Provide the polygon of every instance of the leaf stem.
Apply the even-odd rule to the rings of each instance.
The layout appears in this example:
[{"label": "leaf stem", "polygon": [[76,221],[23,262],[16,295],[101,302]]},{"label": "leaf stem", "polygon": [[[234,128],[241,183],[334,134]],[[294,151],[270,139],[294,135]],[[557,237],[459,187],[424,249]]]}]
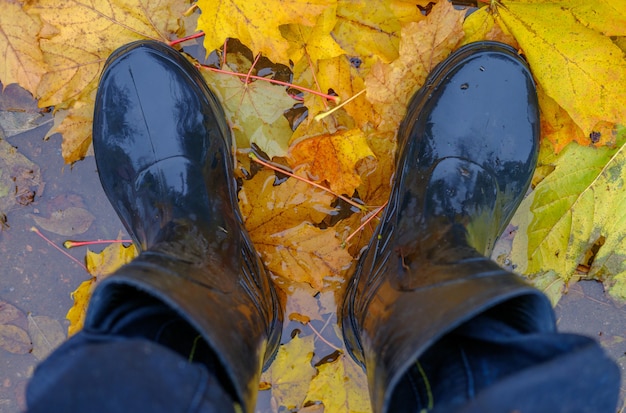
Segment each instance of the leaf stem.
[{"label": "leaf stem", "polygon": [[343,243],[342,243],[344,247],[350,240],[368,224],[387,206],[388,202],[387,200],[383,205],[379,207],[369,215],[365,221],[351,234],[346,238]]},{"label": "leaf stem", "polygon": [[198,64],[197,65],[202,68],[208,70],[218,73],[224,74],[251,79],[266,81],[271,83],[293,88],[305,92],[317,95],[327,99],[332,100],[336,102],[339,100],[339,97],[326,94],[301,86],[295,85],[290,83],[277,80],[249,74],[229,71],[211,67],[206,65]]},{"label": "leaf stem", "polygon": [[84,241],[78,241],[68,240],[63,243],[63,245],[66,249],[70,249],[76,247],[100,244],[121,243],[132,243],[132,240],[106,240]]},{"label": "leaf stem", "polygon": [[34,232],[40,237],[46,241],[49,245],[53,247],[73,261],[81,267],[86,271],[88,272],[88,271],[85,265],[75,258],[59,247],[40,232],[37,228],[33,226],[29,229],[33,232]]},{"label": "leaf stem", "polygon": [[205,36],[204,32],[199,32],[185,37],[173,40],[169,42],[169,46],[173,46],[183,42],[197,38]]},{"label": "leaf stem", "polygon": [[339,348],[328,341],[314,328],[310,322],[307,323],[307,324],[320,340],[321,340],[326,344],[335,350],[340,352],[343,353],[342,349]]},{"label": "leaf stem", "polygon": [[254,153],[250,153],[249,156],[253,161],[271,169],[279,172],[286,175],[307,183],[315,187],[325,191],[343,200],[349,204],[357,208],[362,211],[366,211],[367,207],[363,205],[358,203],[351,199],[335,192],[326,187],[294,174],[287,170],[271,164],[261,159]]},{"label": "leaf stem", "polygon": [[355,99],[366,91],[366,89],[363,89],[345,101],[331,109],[327,111],[318,114],[313,118],[317,121],[319,121],[327,116],[328,116],[337,110],[341,108],[350,102]]}]

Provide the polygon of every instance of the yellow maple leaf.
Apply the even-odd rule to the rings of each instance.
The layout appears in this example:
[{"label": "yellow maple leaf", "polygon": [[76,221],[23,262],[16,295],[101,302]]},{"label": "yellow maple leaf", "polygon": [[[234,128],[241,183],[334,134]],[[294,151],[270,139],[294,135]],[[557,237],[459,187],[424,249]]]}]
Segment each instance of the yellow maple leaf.
[{"label": "yellow maple leaf", "polygon": [[563,109],[539,87],[537,91],[541,114],[541,137],[548,140],[552,143],[555,153],[558,153],[571,142],[574,141],[582,145],[590,144],[590,138],[584,135],[582,131],[573,121],[566,111]]},{"label": "yellow maple leaf", "polygon": [[71,322],[68,328],[68,335],[71,336],[82,329],[89,300],[93,291],[98,283],[123,265],[129,262],[136,257],[137,253],[135,246],[131,244],[129,247],[125,247],[120,243],[113,243],[105,248],[102,252],[98,253],[87,251],[86,260],[87,268],[92,278],[81,283],[75,291],[71,293],[74,303],[65,317]]},{"label": "yellow maple leaf", "polygon": [[325,408],[325,412],[342,413],[367,413],[372,412],[367,390],[367,382],[365,376],[361,373],[361,369],[348,355],[342,354],[335,361],[323,364],[318,367],[319,373],[311,382],[306,398],[307,402],[322,402]]},{"label": "yellow maple leaf", "polygon": [[280,27],[283,37],[291,43],[288,53],[289,57],[294,63],[298,63],[303,57],[307,57],[307,64],[311,65],[315,65],[318,60],[331,58],[344,54],[343,50],[336,42],[330,33],[336,23],[336,6],[329,6],[319,17],[315,26],[312,27],[299,24],[291,24]]},{"label": "yellow maple leaf", "polygon": [[626,9],[622,0],[595,0],[591,2],[586,0],[517,0],[526,3],[534,3],[539,4],[544,3],[548,3],[560,6],[564,10],[568,11],[582,24],[607,36],[626,36]]},{"label": "yellow maple leaf", "polygon": [[351,56],[359,57],[367,66],[377,58],[387,63],[397,58],[399,53],[400,31],[403,23],[415,22],[423,19],[423,15],[419,13],[416,4],[421,4],[425,6],[428,2],[407,2],[383,0],[362,1],[358,0],[339,0],[337,7],[337,23],[333,30],[333,36],[346,52]]},{"label": "yellow maple leaf", "polygon": [[43,107],[57,105],[90,93],[99,76],[105,61],[114,50],[127,43],[141,39],[149,39],[168,41],[169,36],[178,28],[177,20],[186,8],[183,2],[152,0],[98,0],[94,1],[78,0],[41,0],[30,4],[27,8],[29,14],[38,16],[46,23],[55,27],[58,31],[48,38],[42,38],[39,43],[49,68],[38,90],[40,98],[39,105]]},{"label": "yellow maple leaf", "polygon": [[260,238],[254,238],[254,243],[262,252],[264,262],[268,269],[274,273],[298,282],[304,282],[308,283],[317,290],[323,290],[325,279],[340,276],[349,266],[354,258],[343,247],[341,241],[333,228],[323,230],[305,222],[295,227]]},{"label": "yellow maple leaf", "polygon": [[[90,142],[91,127],[87,123],[93,112],[93,97],[101,71],[108,56],[117,48],[132,41],[147,38],[164,41],[178,28],[177,20],[186,7],[182,2],[149,0],[134,0],[130,1],[112,0],[83,1],[79,0],[41,0],[28,4],[25,8],[29,15],[42,20],[45,24],[39,35],[39,44],[47,70],[37,88],[36,95],[40,96],[39,107],[54,106],[58,109],[70,107],[69,112],[56,130],[64,133],[63,151],[65,162],[71,163],[84,157]],[[29,51],[20,50],[21,55]]]},{"label": "yellow maple leaf", "polygon": [[8,84],[17,83],[34,95],[41,80],[47,68],[43,60],[43,56],[38,44],[38,35],[42,25],[38,17],[26,14],[20,2],[10,2],[2,4],[2,13],[0,13],[0,58],[3,62],[0,66],[0,80],[5,88]]},{"label": "yellow maple leaf", "polygon": [[[340,97],[343,103],[365,89],[365,82],[359,70],[352,65],[346,56],[338,56],[334,58],[322,60],[318,62],[318,73],[316,77],[320,88],[323,91],[334,90]],[[369,124],[374,124],[373,113],[371,105],[364,94],[361,95],[350,101],[343,107],[348,114],[353,118],[359,127],[364,128]],[[317,113],[309,107],[311,117]],[[320,98],[312,95],[310,98],[320,100]]]},{"label": "yellow maple leaf", "polygon": [[247,229],[254,239],[257,233],[269,234],[282,231],[304,222],[317,223],[334,210],[330,207],[333,197],[328,192],[313,188],[305,182],[291,178],[275,187],[275,176],[273,172],[268,170],[262,170],[251,179],[244,181],[243,187],[239,194],[239,204],[244,220]]},{"label": "yellow maple leaf", "polygon": [[497,24],[489,7],[483,7],[467,17],[463,23],[463,29],[465,33],[465,37],[463,40],[463,44],[486,40],[502,42],[508,44],[517,49],[519,46],[513,36],[504,28]]},{"label": "yellow maple leaf", "polygon": [[389,65],[379,62],[374,65],[366,78],[367,98],[381,117],[382,121],[378,127],[379,132],[397,129],[404,115],[411,96],[425,80],[428,74],[437,64],[448,56],[460,43],[463,38],[462,24],[466,11],[455,10],[450,2],[443,1],[434,6],[431,12],[424,21],[416,23],[410,23],[402,28],[402,39],[400,43],[400,57]]},{"label": "yellow maple leaf", "polygon": [[362,178],[362,182],[358,189],[359,195],[366,205],[375,206],[383,205],[389,198],[391,188],[392,178],[396,170],[395,154],[396,146],[396,141],[393,132],[373,132],[367,135],[367,143],[373,152],[377,162],[374,170],[366,174],[361,174]]},{"label": "yellow maple leaf", "polygon": [[314,336],[311,335],[301,338],[297,335],[287,343],[280,346],[277,354],[269,369],[261,375],[261,381],[270,383],[271,387],[272,397],[276,399],[277,403],[287,409],[287,411],[298,411],[302,406],[311,379],[316,373],[316,369],[310,364],[314,353]]},{"label": "yellow maple leaf", "polygon": [[274,174],[270,171],[261,171],[253,179],[246,181],[239,195],[239,203],[246,227],[267,268],[276,275],[293,281],[309,283],[318,290],[323,287],[323,279],[328,276],[337,276],[352,262],[352,256],[341,247],[341,242],[332,228],[322,230],[311,225],[320,221],[332,211],[330,207],[333,197],[325,191],[313,189],[305,182],[290,178],[278,186],[274,186]]},{"label": "yellow maple leaf", "polygon": [[279,26],[287,24],[298,24],[313,27],[316,23],[318,18],[326,8],[335,4],[337,0],[273,0],[262,2],[243,0],[227,0],[223,1],[205,0],[199,0],[197,3],[202,12],[198,20],[197,29],[205,32],[204,47],[209,51],[219,48],[227,38],[236,38],[249,47],[256,53],[261,53],[275,62],[288,63],[288,56],[289,42],[281,36]]},{"label": "yellow maple leaf", "polygon": [[[265,81],[258,80],[245,84],[239,77],[217,73],[203,69],[202,74],[210,87],[216,94],[223,107],[227,119],[235,135],[238,147],[249,148],[254,142],[270,157],[286,155],[289,141],[293,132],[289,123],[284,116],[284,112],[291,108],[296,101],[287,94],[284,86],[275,85]],[[231,70],[226,64],[225,70]]]},{"label": "yellow maple leaf", "polygon": [[63,137],[62,145],[62,156],[66,163],[73,163],[85,157],[91,144],[93,119],[93,110],[95,102],[95,97],[97,89],[93,89],[91,94],[73,103],[69,109],[62,109],[55,114],[54,121],[54,125],[46,134],[46,139],[56,133],[60,133]]},{"label": "yellow maple leaf", "polygon": [[586,135],[592,134],[600,122],[624,123],[626,119],[626,61],[623,53],[610,39],[580,23],[564,5],[551,3],[531,3],[504,2],[495,4],[496,18],[513,34],[526,55],[534,75],[548,96],[555,100],[571,117]]},{"label": "yellow maple leaf", "polygon": [[337,132],[333,134],[327,134],[305,139],[290,147],[288,158],[291,166],[295,169],[305,166],[315,182],[327,182],[331,190],[339,194],[351,195],[361,183],[361,179],[357,169],[357,163],[368,157],[374,157],[373,153],[369,147],[364,133],[359,129],[351,129]]}]

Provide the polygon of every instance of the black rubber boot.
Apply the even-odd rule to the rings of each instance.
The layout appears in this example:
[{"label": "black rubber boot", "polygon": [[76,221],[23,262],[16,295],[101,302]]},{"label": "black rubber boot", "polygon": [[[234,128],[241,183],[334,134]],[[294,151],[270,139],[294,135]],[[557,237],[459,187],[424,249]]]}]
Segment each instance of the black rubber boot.
[{"label": "black rubber boot", "polygon": [[[527,364],[553,357],[545,354],[533,354],[522,360],[501,344],[514,336],[555,333],[554,315],[548,299],[517,276],[486,258],[528,189],[538,154],[539,118],[535,86],[527,66],[513,48],[494,42],[481,42],[468,45],[455,52],[432,72],[423,88],[414,96],[398,135],[397,174],[389,204],[368,248],[362,256],[348,288],[341,315],[343,332],[348,350],[367,369],[373,412],[421,412],[451,402],[465,403],[483,385],[524,368]],[[486,379],[482,376],[484,369],[474,368],[489,351],[502,353],[495,365],[499,371]],[[581,337],[567,348],[596,343]],[[448,369],[447,373],[435,376],[437,362]],[[445,407],[437,411],[452,412],[457,410]],[[523,411],[541,412],[550,410],[535,409]],[[466,355],[470,365],[463,365]],[[532,343],[525,347],[535,351]],[[479,356],[472,358],[474,349]]]},{"label": "black rubber boot", "polygon": [[[227,382],[222,384],[242,406],[245,412],[253,412],[261,368],[268,365],[279,344],[282,316],[274,289],[242,223],[237,201],[230,134],[220,105],[195,67],[174,49],[155,41],[138,41],[118,49],[109,59],[101,79],[96,100],[93,134],[94,151],[102,185],[121,220],[141,252],[137,258],[103,281],[93,293],[84,328],[94,331],[102,330],[141,336],[135,329],[162,329],[160,320],[176,324],[160,305],[164,305],[198,332],[212,353],[200,358],[213,359],[218,377],[225,377]],[[168,332],[168,345],[177,346],[176,341],[194,337],[187,327],[181,327],[180,334]],[[134,313],[152,315],[133,320]],[[122,306],[129,308],[118,315]]]}]

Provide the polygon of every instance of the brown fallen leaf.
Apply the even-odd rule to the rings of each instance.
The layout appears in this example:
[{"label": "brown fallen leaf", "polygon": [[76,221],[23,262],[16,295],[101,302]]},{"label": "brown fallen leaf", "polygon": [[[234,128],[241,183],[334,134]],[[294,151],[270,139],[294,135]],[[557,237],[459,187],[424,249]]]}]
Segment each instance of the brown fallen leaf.
[{"label": "brown fallen leaf", "polygon": [[310,320],[324,320],[321,316],[318,301],[314,296],[318,292],[305,283],[290,283],[286,296],[287,296],[287,300],[285,308],[285,314],[289,319],[293,313],[304,316]]},{"label": "brown fallen leaf", "polygon": [[46,218],[38,215],[31,215],[31,216],[39,226],[47,231],[64,236],[72,236],[84,233],[88,230],[95,217],[89,212],[86,209],[77,207],[69,207],[63,210],[53,212],[50,216]]},{"label": "brown fallen leaf", "polygon": [[354,258],[342,247],[342,243],[332,228],[323,230],[306,223],[303,223],[295,227],[254,240],[256,246],[263,251],[263,261],[270,271],[295,281],[308,283],[317,290],[323,289],[325,278],[340,276],[349,266]]},{"label": "brown fallen leaf", "polygon": [[0,135],[0,213],[7,213],[19,206],[28,205],[34,200],[35,196],[42,194],[44,186],[41,180],[40,168],[24,156],[14,147],[7,142],[2,140]]},{"label": "brown fallen leaf", "polygon": [[33,316],[29,313],[28,318],[28,328],[30,337],[32,340],[33,345],[32,354],[39,360],[43,360],[67,338],[60,323],[56,320],[47,316]]},{"label": "brown fallen leaf", "polygon": [[14,306],[4,301],[0,301],[0,324],[6,324],[11,322],[17,319],[21,316],[21,311]]},{"label": "brown fallen leaf", "polygon": [[16,326],[8,324],[0,324],[0,348],[14,354],[26,354],[32,350],[31,340],[27,332]]}]

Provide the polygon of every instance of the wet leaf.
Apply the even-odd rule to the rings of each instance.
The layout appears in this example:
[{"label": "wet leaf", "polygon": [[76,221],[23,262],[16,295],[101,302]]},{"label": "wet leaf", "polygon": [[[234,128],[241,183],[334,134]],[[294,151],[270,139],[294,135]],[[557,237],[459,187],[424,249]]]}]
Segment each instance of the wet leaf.
[{"label": "wet leaf", "polygon": [[72,236],[84,233],[88,230],[95,217],[90,212],[83,208],[75,207],[68,207],[68,208],[54,212],[48,217],[44,217],[37,215],[31,215],[37,224],[38,225],[47,231],[66,236]]},{"label": "wet leaf", "polygon": [[[375,157],[368,145],[364,133],[359,129],[344,130],[331,135],[322,135],[306,139],[296,144],[290,148],[289,157],[290,165],[294,168],[305,166],[314,182],[326,182],[331,190],[339,194],[346,194],[351,195],[362,182],[356,167],[358,162],[368,157]],[[370,167],[375,168],[375,162]]]},{"label": "wet leaf", "polygon": [[400,37],[400,31],[402,24],[422,20],[423,16],[417,10],[416,4],[426,5],[429,1],[421,2],[409,2],[378,0],[364,2],[357,0],[338,0],[337,5],[337,23],[332,32],[333,36],[349,56],[356,56],[365,61],[373,61],[380,58],[385,64],[398,58]]},{"label": "wet leaf", "polygon": [[330,205],[334,197],[327,192],[319,189],[311,189],[310,185],[294,178],[289,178],[279,185],[275,186],[275,174],[271,171],[264,170],[256,174],[254,178],[247,183],[239,194],[239,203],[246,227],[254,239],[260,233],[267,235],[292,227],[304,222],[318,223],[329,213],[333,211]]},{"label": "wet leaf", "polygon": [[3,2],[0,17],[0,59],[3,63],[0,67],[0,80],[5,85],[17,83],[34,95],[42,77],[48,68],[44,61],[43,56],[38,44],[38,35],[42,25],[38,17],[29,15],[23,10],[22,2]]},{"label": "wet leaf", "polygon": [[607,36],[626,36],[626,10],[623,3],[619,0],[596,0],[592,2],[584,0],[565,0],[557,1],[535,0],[521,0],[525,3],[546,3],[558,5],[564,10],[570,13],[583,25],[601,33]]},{"label": "wet leaf", "polygon": [[247,229],[266,266],[275,274],[290,280],[309,283],[316,289],[322,289],[324,277],[338,276],[352,261],[352,257],[341,246],[341,241],[332,228],[324,230],[315,227],[307,222],[315,223],[320,221],[331,211],[330,204],[333,197],[326,192],[318,189],[312,190],[307,183],[291,178],[277,186],[273,186],[275,178],[272,172],[261,171],[239,192],[239,202]]},{"label": "wet leaf", "polygon": [[245,0],[228,0],[224,1],[200,0],[197,3],[202,12],[198,21],[198,30],[205,32],[204,47],[209,51],[219,48],[227,38],[236,38],[251,48],[254,53],[261,53],[276,62],[287,63],[289,44],[282,36],[279,29],[280,25],[296,24],[314,27],[318,18],[328,6],[334,4],[336,0],[270,0],[263,2],[253,2]]},{"label": "wet leaf", "polygon": [[167,41],[170,33],[174,32],[178,26],[177,20],[182,14],[186,6],[180,2],[173,2],[153,0],[133,0],[129,1],[107,0],[87,1],[41,0],[30,3],[27,8],[28,14],[38,16],[42,21],[56,29],[54,33],[41,39],[39,44],[49,68],[38,90],[40,98],[40,106],[50,106],[70,101],[90,94],[95,87],[106,59],[115,49],[134,40],[149,39]]},{"label": "wet leaf", "polygon": [[307,223],[303,223],[295,227],[272,234],[267,238],[255,240],[255,244],[263,250],[263,259],[269,270],[298,282],[306,282],[319,291],[323,288],[325,278],[339,276],[351,263],[353,258],[342,246],[342,242],[332,230],[322,230]]},{"label": "wet leaf", "polygon": [[548,140],[552,143],[555,153],[558,153],[571,142],[574,141],[582,145],[586,145],[591,143],[589,137],[584,135],[581,129],[574,122],[566,111],[562,108],[540,88],[538,88],[538,99],[540,107],[541,133],[543,138]]},{"label": "wet leaf", "polygon": [[[353,97],[365,89],[365,83],[361,71],[353,66],[347,56],[339,56],[331,59],[326,59],[318,62],[318,72],[316,76],[317,81],[321,90],[326,91],[331,89],[340,96],[343,102]],[[364,128],[369,124],[374,125],[377,119],[373,117],[373,111],[369,102],[366,98],[365,94],[363,94],[350,101],[344,108],[348,115],[353,118],[357,126]],[[305,95],[305,102],[309,108],[309,112],[311,117],[321,111],[327,109],[322,105],[320,105],[322,98],[312,95],[307,98]],[[320,110],[310,104],[310,100],[314,100]]]},{"label": "wet leaf", "polygon": [[288,51],[289,59],[295,63],[299,62],[304,56],[307,60],[307,63],[315,65],[320,59],[330,59],[345,54],[343,50],[336,42],[330,33],[337,21],[336,12],[336,7],[330,5],[318,18],[316,23],[313,27],[299,24],[291,24],[280,27],[283,37],[290,42],[291,45]]},{"label": "wet leaf", "polygon": [[435,5],[427,18],[421,22],[408,24],[402,28],[399,57],[390,64],[376,63],[366,77],[367,98],[381,117],[382,121],[378,127],[379,132],[396,130],[405,114],[407,105],[412,95],[424,82],[430,70],[449,55],[459,45],[463,38],[462,22],[466,11],[455,11],[451,3],[444,1]]},{"label": "wet leaf", "polygon": [[14,111],[0,110],[0,128],[4,133],[7,138],[27,132],[51,121],[50,119],[45,119],[41,114],[36,112]]},{"label": "wet leaf", "polygon": [[33,201],[36,195],[41,195],[43,188],[40,171],[38,166],[19,153],[17,149],[5,141],[0,138],[0,213],[6,213],[21,205],[28,205]]},{"label": "wet leaf", "polygon": [[[210,71],[203,71],[203,75],[223,104],[226,116],[236,136],[238,147],[249,148],[253,142],[270,157],[286,155],[288,144],[292,131],[288,121],[284,116],[284,112],[291,108],[296,102],[287,94],[285,87],[258,80],[247,84],[238,77],[215,73]],[[224,69],[229,70],[228,65]]]},{"label": "wet leaf", "polygon": [[[54,106],[71,109],[63,125],[57,129],[67,134],[62,151],[68,164],[84,157],[90,141],[90,129],[83,124],[93,110],[93,94],[106,59],[115,49],[134,40],[151,39],[166,41],[178,27],[177,20],[187,7],[183,2],[148,0],[105,0],[87,1],[41,0],[36,2],[30,2],[25,8],[31,18],[43,21],[44,25],[39,34],[31,37],[39,39],[39,48],[43,53],[46,71],[36,91],[40,107]],[[19,51],[20,55],[29,53],[31,45],[24,45]]]},{"label": "wet leaf", "polygon": [[28,318],[28,331],[33,344],[32,353],[39,360],[43,360],[57,347],[65,340],[66,336],[60,323],[56,320],[47,316],[33,316],[29,313]]},{"label": "wet leaf", "polygon": [[361,372],[361,368],[348,356],[343,354],[334,361],[318,366],[319,374],[311,381],[306,398],[307,403],[314,402],[322,402],[325,408],[324,412],[343,413],[367,413],[371,412],[371,407],[367,392],[366,393],[367,385],[365,378]]},{"label": "wet leaf", "polygon": [[536,78],[548,96],[565,109],[584,134],[589,136],[600,122],[615,124],[623,123],[626,118],[626,63],[623,52],[607,37],[585,26],[568,9],[571,5],[547,3],[530,4],[514,2],[503,2],[497,8],[497,17],[515,37],[526,56]]},{"label": "wet leaf", "polygon": [[[573,276],[579,264],[590,266],[587,277],[605,282],[610,294],[617,298],[626,299],[626,249],[626,191],[623,186],[626,175],[626,150],[624,145],[626,133],[623,129],[616,148],[598,148],[569,145],[556,158],[555,169],[540,182],[530,196],[523,201],[512,223],[520,227],[513,243],[512,258],[520,272],[532,275],[553,271],[567,283]],[[583,262],[588,253],[601,238],[602,240],[591,262]]]},{"label": "wet leaf", "polygon": [[314,336],[308,336],[301,338],[296,335],[292,340],[287,343],[280,346],[276,357],[269,370],[262,375],[261,381],[271,383],[272,397],[276,399],[278,405],[290,411],[299,409],[302,405],[311,379],[315,374],[317,370],[310,364],[314,353]]},{"label": "wet leaf", "polygon": [[120,243],[113,243],[105,248],[102,252],[97,253],[87,250],[86,265],[88,270],[93,277],[90,279],[81,283],[77,289],[70,294],[75,303],[65,316],[70,322],[68,329],[68,336],[71,336],[82,329],[87,308],[90,297],[98,282],[105,278],[123,265],[129,262],[136,257],[137,253],[136,249],[133,244],[126,248]]},{"label": "wet leaf", "polygon": [[18,354],[27,354],[32,350],[31,340],[27,332],[17,326],[6,324],[0,324],[0,348],[11,353]]},{"label": "wet leaf", "polygon": [[93,89],[92,93],[80,100],[73,103],[69,109],[60,110],[55,116],[53,126],[46,135],[46,139],[56,133],[60,133],[63,137],[62,146],[62,155],[66,163],[73,163],[83,158],[88,154],[88,150],[91,145],[92,135],[93,107],[95,101],[96,89]]},{"label": "wet leaf", "polygon": [[285,316],[291,319],[292,314],[297,314],[313,320],[324,320],[321,316],[318,301],[314,296],[318,292],[309,286],[308,288],[304,287],[309,285],[304,283],[298,284],[293,283],[287,293],[287,300],[285,308]]},{"label": "wet leaf", "polygon": [[82,282],[76,290],[72,292],[70,296],[73,299],[74,303],[66,315],[66,319],[70,321],[70,324],[68,328],[68,337],[73,335],[82,329],[90,297],[95,287],[96,278],[92,278]]},{"label": "wet leaf", "polygon": [[137,256],[137,251],[134,245],[132,244],[127,247],[120,243],[113,243],[98,254],[88,250],[85,261],[89,273],[100,280],[101,278],[111,274],[123,265],[129,262]]},{"label": "wet leaf", "polygon": [[463,40],[463,44],[467,44],[473,42],[487,40],[496,41],[508,44],[516,48],[518,48],[517,40],[505,29],[498,25],[490,11],[490,7],[483,7],[468,16],[463,23],[463,29],[465,36]]},{"label": "wet leaf", "polygon": [[0,324],[4,324],[9,323],[19,318],[22,314],[22,312],[12,305],[4,301],[0,301]]}]

